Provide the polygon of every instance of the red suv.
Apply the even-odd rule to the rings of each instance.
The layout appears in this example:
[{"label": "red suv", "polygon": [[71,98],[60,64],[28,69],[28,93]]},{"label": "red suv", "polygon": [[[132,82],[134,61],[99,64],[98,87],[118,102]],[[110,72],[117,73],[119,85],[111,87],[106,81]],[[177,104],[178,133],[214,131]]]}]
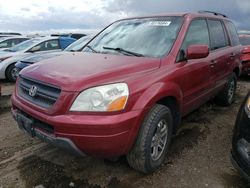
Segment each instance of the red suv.
[{"label": "red suv", "polygon": [[250,75],[250,34],[240,34],[239,37],[240,42],[242,45],[242,47],[243,45],[241,58],[242,62],[242,74],[245,75]]},{"label": "red suv", "polygon": [[172,136],[180,126],[181,118],[215,96],[220,105],[230,105],[233,101],[236,88],[237,78],[240,72],[240,54],[241,48],[234,24],[226,16],[215,13],[199,12],[201,13],[169,14],[157,16],[129,18],[117,21],[107,27],[89,42],[82,52],[76,52],[43,61],[21,71],[16,84],[16,90],[12,97],[12,112],[20,128],[33,136],[81,155],[87,154],[105,158],[111,158],[126,155],[130,166],[144,173],[149,173],[155,170],[162,164],[168,150]]}]

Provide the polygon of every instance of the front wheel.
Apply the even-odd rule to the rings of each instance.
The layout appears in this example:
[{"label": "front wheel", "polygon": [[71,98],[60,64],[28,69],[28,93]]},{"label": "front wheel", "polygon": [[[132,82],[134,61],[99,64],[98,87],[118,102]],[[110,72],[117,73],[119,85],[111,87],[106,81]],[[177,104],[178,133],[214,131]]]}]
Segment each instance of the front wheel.
[{"label": "front wheel", "polygon": [[223,90],[216,96],[215,101],[218,104],[223,106],[227,106],[231,105],[234,101],[237,85],[237,78],[234,72],[228,79],[228,80]]},{"label": "front wheel", "polygon": [[15,82],[18,76],[18,72],[19,72],[17,68],[16,69],[15,64],[12,64],[8,66],[6,70],[6,76],[7,80],[11,82]]},{"label": "front wheel", "polygon": [[172,135],[173,125],[173,120],[171,111],[168,107],[158,104],[156,104],[151,110],[145,119],[142,125],[137,138],[135,144],[132,149],[127,155],[127,159],[130,166],[135,169],[141,172],[145,173],[149,173],[154,171],[160,167],[164,160],[170,144]]}]

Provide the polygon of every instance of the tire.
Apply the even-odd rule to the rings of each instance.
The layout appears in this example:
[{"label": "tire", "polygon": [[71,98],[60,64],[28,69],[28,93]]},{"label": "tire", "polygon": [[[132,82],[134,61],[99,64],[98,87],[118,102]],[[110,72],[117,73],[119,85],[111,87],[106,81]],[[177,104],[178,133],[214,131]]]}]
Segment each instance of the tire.
[{"label": "tire", "polygon": [[218,104],[222,106],[229,106],[234,102],[235,94],[237,86],[237,78],[235,73],[233,73],[228,79],[228,81],[222,91],[216,96],[215,101]]},{"label": "tire", "polygon": [[15,68],[15,64],[12,64],[8,66],[6,70],[6,76],[7,80],[11,82],[15,82],[17,77],[15,73],[16,69]]},{"label": "tire", "polygon": [[[167,152],[170,144],[172,135],[173,127],[173,119],[171,111],[168,107],[158,104],[156,104],[145,118],[140,130],[138,136],[132,149],[127,155],[127,160],[130,166],[135,169],[146,174],[150,173],[154,171],[160,167],[164,161]],[[162,132],[163,138],[157,137],[161,131]],[[159,146],[160,142],[161,144],[162,150]],[[156,155],[158,150],[158,156]]]}]

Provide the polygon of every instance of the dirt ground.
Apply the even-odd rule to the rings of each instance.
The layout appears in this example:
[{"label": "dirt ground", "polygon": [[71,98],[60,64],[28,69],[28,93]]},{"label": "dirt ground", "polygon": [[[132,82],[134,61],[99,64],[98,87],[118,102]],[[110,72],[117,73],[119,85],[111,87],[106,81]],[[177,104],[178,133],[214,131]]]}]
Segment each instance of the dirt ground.
[{"label": "dirt ground", "polygon": [[238,173],[232,166],[229,157],[231,142],[232,131],[238,110],[243,99],[250,87],[250,78],[244,78],[239,81],[235,103],[230,107],[221,107],[209,102],[183,119],[181,128],[173,140],[169,155],[166,159],[164,165],[156,172],[150,175],[144,175],[130,169],[126,161],[125,157],[121,157],[117,162],[109,162],[102,160],[89,157],[83,158],[77,158],[55,148],[30,137],[19,130],[10,113],[9,109],[0,110],[0,188],[11,187],[23,187],[27,188],[34,187],[40,188],[47,187],[51,188],[56,187],[87,187],[91,188],[106,187],[134,187],[138,188],[145,187],[218,187],[240,187],[242,188],[250,186]]}]

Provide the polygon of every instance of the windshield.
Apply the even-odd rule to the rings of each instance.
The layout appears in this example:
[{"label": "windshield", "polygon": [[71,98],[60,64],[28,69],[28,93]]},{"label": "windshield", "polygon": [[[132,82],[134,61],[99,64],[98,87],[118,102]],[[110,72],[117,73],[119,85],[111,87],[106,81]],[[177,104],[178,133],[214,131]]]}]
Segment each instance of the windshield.
[{"label": "windshield", "polygon": [[154,57],[161,57],[169,52],[177,36],[182,23],[183,17],[171,16],[173,17],[157,17],[153,18],[133,19],[116,22],[110,26],[101,33],[92,41],[89,44],[83,51],[87,52],[108,53],[128,55],[133,55],[140,54],[141,56]]},{"label": "windshield", "polygon": [[30,39],[32,40],[28,40],[21,43],[13,47],[8,49],[8,51],[16,52],[24,50],[28,48],[34,47],[33,46],[33,45],[42,40],[40,39]]},{"label": "windshield", "polygon": [[239,38],[241,45],[246,46],[246,45],[250,45],[250,36],[240,36]]},{"label": "windshield", "polygon": [[66,48],[65,47],[65,51],[78,51],[82,49],[89,41],[92,37],[93,36],[85,36],[81,38],[76,41],[70,45]]}]

